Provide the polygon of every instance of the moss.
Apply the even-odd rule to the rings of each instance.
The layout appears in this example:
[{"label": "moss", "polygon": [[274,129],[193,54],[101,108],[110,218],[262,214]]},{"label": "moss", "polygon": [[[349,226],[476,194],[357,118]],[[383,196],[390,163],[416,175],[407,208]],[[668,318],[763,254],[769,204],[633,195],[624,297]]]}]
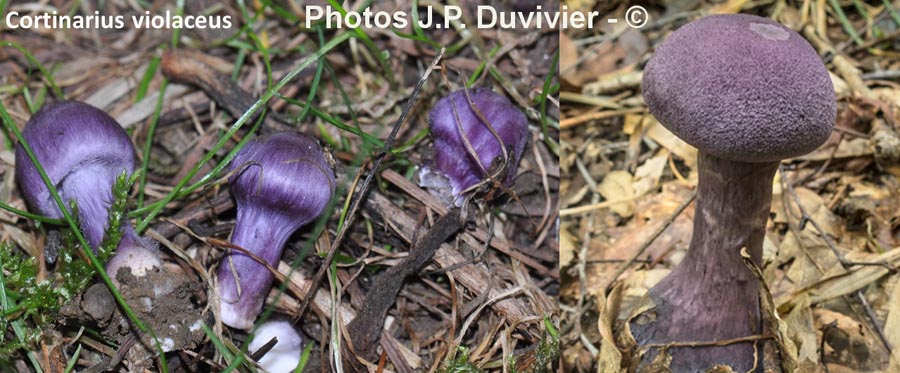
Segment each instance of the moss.
[{"label": "moss", "polygon": [[[39,265],[36,259],[14,249],[12,243],[0,243],[0,270],[2,270],[0,294],[4,301],[3,316],[0,320],[0,366],[18,350],[36,342],[41,330],[54,319],[59,309],[92,282],[96,273],[94,268],[77,253],[81,249],[72,231],[68,229],[61,229],[62,244],[59,255],[56,260],[56,268],[44,280],[38,281]],[[106,238],[99,251],[98,257],[103,263],[110,257],[121,236],[119,229],[125,214],[128,192],[134,179],[130,179],[123,173],[117,180],[113,190],[114,202],[110,212],[110,227],[106,233]],[[21,323],[24,338],[18,339],[6,338],[11,329],[11,322],[19,322],[30,319],[30,323]],[[74,216],[78,216],[74,202],[72,206]]]},{"label": "moss", "polygon": [[439,373],[480,373],[484,371],[469,362],[469,349],[463,346],[459,346],[455,353],[451,353],[451,358],[445,362],[443,367],[437,371]]}]

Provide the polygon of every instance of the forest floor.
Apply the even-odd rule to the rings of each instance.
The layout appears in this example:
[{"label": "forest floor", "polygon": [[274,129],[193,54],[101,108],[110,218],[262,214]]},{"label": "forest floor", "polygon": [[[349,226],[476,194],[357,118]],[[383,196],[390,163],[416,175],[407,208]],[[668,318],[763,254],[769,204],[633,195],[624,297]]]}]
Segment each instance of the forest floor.
[{"label": "forest floor", "polygon": [[[269,302],[272,312],[261,317],[290,320],[303,333],[305,354],[301,363],[307,371],[334,371],[344,363],[359,364],[364,357],[349,346],[348,324],[368,302],[389,304],[387,320],[362,320],[363,325],[386,321],[375,357],[364,359],[370,369],[389,371],[533,371],[557,366],[558,293],[559,287],[557,228],[559,175],[558,158],[558,32],[546,29],[475,30],[459,28],[389,30],[304,27],[305,13],[293,2],[225,2],[186,0],[184,10],[166,2],[109,1],[96,10],[92,1],[0,2],[0,12],[79,14],[135,15],[196,14],[232,17],[232,28],[198,30],[147,29],[29,30],[0,29],[0,103],[4,112],[0,151],[0,310],[0,369],[33,372],[91,371],[255,371],[243,331],[224,327],[211,300],[217,299],[214,276],[235,222],[235,204],[229,192],[225,164],[255,134],[297,130],[315,137],[331,151],[336,164],[337,188],[331,205],[316,222],[298,230],[286,245]],[[73,221],[40,223],[41,217],[30,214],[14,177],[16,133],[43,104],[63,99],[85,101],[109,113],[128,131],[138,151],[138,173],[123,212],[142,234],[159,242],[167,275],[154,275],[115,290],[127,301],[145,298],[151,284],[179,280],[176,292],[154,300],[154,309],[135,316],[159,335],[167,337],[164,324],[180,317],[203,321],[201,331],[173,337],[175,350],[160,355],[128,316],[104,312],[120,306],[100,295],[107,288],[88,261],[72,234]],[[488,87],[506,97],[528,117],[531,135],[508,198],[469,205],[470,220],[454,238],[440,245],[432,263],[406,283],[396,298],[370,299],[372,281],[389,268],[397,266],[448,208],[416,184],[417,169],[433,157],[427,117],[437,99],[464,87]],[[410,1],[370,2],[373,11],[417,13]],[[75,284],[59,273],[67,267],[83,269],[85,278]],[[495,1],[495,7],[508,7],[511,2]],[[65,266],[60,257],[81,264]],[[424,78],[422,90],[413,89]]]}]

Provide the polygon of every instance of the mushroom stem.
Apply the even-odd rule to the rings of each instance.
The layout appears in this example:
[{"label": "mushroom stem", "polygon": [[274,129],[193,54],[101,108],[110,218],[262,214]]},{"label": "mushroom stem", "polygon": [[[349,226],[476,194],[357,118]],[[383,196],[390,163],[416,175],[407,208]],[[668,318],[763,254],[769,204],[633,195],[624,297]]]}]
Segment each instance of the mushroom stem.
[{"label": "mushroom stem", "polygon": [[[237,250],[233,250],[225,257],[218,270],[219,286],[220,295],[222,299],[220,303],[222,319],[225,324],[238,328],[249,329],[262,308],[274,279],[273,274],[262,264]],[[276,217],[266,211],[260,209],[246,208],[239,209],[231,242],[266,261],[270,266],[276,266],[288,238],[298,227],[287,219]]]},{"label": "mushroom stem", "polygon": [[[692,240],[688,252],[682,261],[669,275],[650,290],[650,295],[656,306],[656,321],[633,328],[640,343],[699,342],[712,342],[750,336],[761,333],[759,312],[758,281],[744,263],[739,252],[746,247],[754,263],[760,266],[766,224],[770,210],[773,178],[780,162],[751,163],[727,160],[701,152],[699,156],[699,179]],[[670,366],[674,372],[704,371],[718,364],[728,364],[738,371],[747,371],[754,366],[754,345],[746,341],[725,346],[671,348],[669,352],[673,358]]]},{"label": "mushroom stem", "polygon": [[104,237],[105,231],[108,226],[109,215],[108,211],[112,205],[113,201],[112,189],[116,179],[116,171],[100,163],[92,165],[86,165],[65,176],[58,186],[63,200],[68,205],[72,199],[76,202],[78,211],[78,219],[86,240],[93,250],[96,253]]}]

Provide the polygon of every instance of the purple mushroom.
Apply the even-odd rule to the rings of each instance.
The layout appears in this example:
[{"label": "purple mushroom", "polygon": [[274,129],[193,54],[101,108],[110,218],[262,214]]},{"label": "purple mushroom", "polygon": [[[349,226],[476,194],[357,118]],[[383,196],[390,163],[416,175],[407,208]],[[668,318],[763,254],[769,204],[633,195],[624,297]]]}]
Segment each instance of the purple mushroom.
[{"label": "purple mushroom", "polygon": [[[44,106],[27,123],[23,134],[51,181],[53,181],[62,200],[67,203],[74,200],[78,208],[80,226],[90,247],[96,252],[103,239],[109,223],[108,211],[113,202],[112,189],[118,176],[124,171],[129,175],[134,171],[134,148],[126,132],[116,121],[104,112],[90,105],[73,101],[63,101]],[[134,275],[139,277],[152,267],[162,267],[155,241],[140,237],[129,224],[124,222],[121,229],[122,237],[116,249],[116,253],[105,267],[116,285],[115,275],[119,267],[130,267]],[[24,197],[32,209],[44,215],[58,219],[63,217],[62,213],[21,144],[16,149],[16,177]]]},{"label": "purple mushroom", "polygon": [[[73,101],[63,101],[46,105],[28,120],[22,135],[33,150],[36,157],[57,189],[63,201],[68,204],[73,200],[77,203],[80,226],[88,243],[95,253],[103,239],[105,230],[108,226],[108,211],[113,202],[112,188],[118,176],[124,171],[130,175],[134,169],[134,148],[128,135],[116,121],[104,112],[90,105]],[[21,144],[16,146],[16,178],[24,197],[31,209],[51,218],[62,219],[63,215]]]},{"label": "purple mushroom", "polygon": [[118,287],[120,285],[117,279],[117,273],[122,268],[128,268],[135,277],[142,277],[154,268],[162,269],[163,265],[162,260],[159,255],[157,243],[149,238],[139,236],[130,225],[126,225],[121,228],[122,236],[117,246],[115,255],[107,262],[105,270],[110,277],[113,283]]},{"label": "purple mushroom", "polygon": [[[766,223],[769,216],[773,178],[781,160],[810,152],[823,143],[831,132],[836,116],[836,99],[828,72],[814,49],[798,34],[786,27],[768,19],[750,15],[737,14],[705,17],[681,27],[659,46],[644,70],[643,85],[644,98],[652,114],[669,130],[699,150],[699,178],[693,234],[687,254],[678,266],[648,292],[656,307],[631,322],[632,331],[640,344],[665,344],[671,342],[713,342],[761,334],[757,279],[743,263],[740,252],[745,247],[755,264],[760,266]],[[721,346],[673,347],[666,350],[672,357],[670,367],[673,372],[701,372],[721,363],[743,373],[756,365],[754,343],[744,342]],[[643,361],[654,358],[660,351],[652,350]]]},{"label": "purple mushroom", "polygon": [[[230,180],[231,190],[237,202],[237,217],[231,242],[263,259],[271,266],[276,266],[286,242],[294,231],[313,220],[323,212],[333,195],[335,182],[333,170],[319,144],[310,137],[295,133],[277,133],[249,143],[237,154],[231,164],[231,171],[235,173]],[[248,330],[261,310],[274,278],[265,266],[237,250],[232,250],[223,259],[218,270],[220,305],[222,321],[227,325]]]},{"label": "purple mushroom", "polygon": [[434,157],[432,165],[423,167],[419,174],[420,184],[449,205],[461,206],[466,197],[473,194],[482,180],[493,178],[508,187],[515,178],[518,163],[527,142],[529,133],[527,117],[506,98],[488,89],[475,88],[468,90],[470,102],[464,89],[454,92],[438,101],[429,116],[431,132],[434,140]]}]

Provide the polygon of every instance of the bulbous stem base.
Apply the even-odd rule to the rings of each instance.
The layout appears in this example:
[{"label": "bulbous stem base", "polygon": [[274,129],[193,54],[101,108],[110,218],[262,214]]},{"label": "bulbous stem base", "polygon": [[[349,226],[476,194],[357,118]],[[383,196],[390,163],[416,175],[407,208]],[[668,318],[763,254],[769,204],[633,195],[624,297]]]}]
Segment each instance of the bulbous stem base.
[{"label": "bulbous stem base", "polygon": [[[699,179],[692,240],[685,258],[670,274],[648,292],[656,307],[648,312],[656,315],[643,315],[630,324],[633,334],[640,345],[679,342],[713,342],[751,336],[761,333],[759,310],[759,282],[741,258],[740,252],[745,246],[756,266],[760,265],[766,224],[771,205],[772,183],[779,162],[749,163],[731,161],[700,153],[699,158]],[[762,356],[762,343],[742,342],[722,346],[674,347],[667,350],[672,357],[670,367],[673,372],[702,372],[718,364],[730,365],[735,371],[745,372],[754,367],[754,356]],[[659,351],[654,349],[644,356],[645,364],[655,357]]]}]

